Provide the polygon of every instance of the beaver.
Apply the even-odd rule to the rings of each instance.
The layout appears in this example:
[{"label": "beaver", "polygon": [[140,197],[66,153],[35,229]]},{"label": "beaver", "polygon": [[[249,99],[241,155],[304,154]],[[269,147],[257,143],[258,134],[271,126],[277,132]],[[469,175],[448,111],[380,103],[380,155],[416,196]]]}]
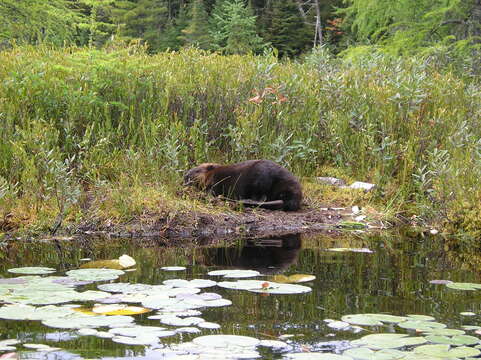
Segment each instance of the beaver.
[{"label": "beaver", "polygon": [[[249,160],[233,164],[225,165],[214,163],[204,163],[187,171],[184,177],[184,184],[189,185],[194,185],[211,193],[215,196],[222,195],[230,199],[235,199],[247,205],[254,205],[271,209],[281,209],[287,211],[295,211],[300,208],[302,199],[302,188],[297,178],[285,168],[270,160]],[[242,200],[254,200],[252,202]]]}]

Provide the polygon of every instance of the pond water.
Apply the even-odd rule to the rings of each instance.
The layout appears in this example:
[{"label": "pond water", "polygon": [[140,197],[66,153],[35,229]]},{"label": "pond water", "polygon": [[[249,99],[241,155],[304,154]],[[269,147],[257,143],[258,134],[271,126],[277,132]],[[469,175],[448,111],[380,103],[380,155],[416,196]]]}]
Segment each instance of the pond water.
[{"label": "pond water", "polygon": [[[219,330],[203,329],[197,334],[181,333],[161,338],[157,345],[125,345],[114,342],[110,339],[78,334],[78,330],[46,327],[39,321],[0,320],[0,339],[20,339],[15,356],[12,351],[0,350],[0,358],[58,359],[111,358],[194,359],[196,355],[168,351],[170,345],[186,343],[201,335],[222,334],[242,335],[264,340],[282,340],[290,346],[282,349],[259,347],[255,350],[265,359],[281,359],[288,353],[326,352],[340,354],[352,346],[349,341],[374,333],[398,333],[415,334],[413,330],[400,328],[391,322],[378,326],[351,326],[338,330],[331,328],[326,319],[339,320],[347,314],[379,313],[397,315],[419,314],[431,316],[451,329],[462,329],[463,325],[481,325],[481,290],[462,291],[449,288],[442,284],[431,284],[430,280],[448,280],[473,283],[481,282],[478,274],[457,259],[456,254],[445,252],[442,238],[416,235],[384,234],[363,235],[353,234],[291,235],[260,240],[236,239],[227,243],[214,243],[204,239],[197,239],[194,245],[170,247],[154,240],[116,239],[83,239],[72,241],[36,242],[11,242],[0,245],[0,279],[21,276],[6,271],[11,268],[23,266],[45,266],[55,268],[58,272],[51,275],[63,275],[67,270],[76,269],[83,263],[82,259],[113,259],[127,253],[137,261],[134,271],[127,272],[115,280],[79,286],[77,290],[97,290],[97,285],[113,282],[159,284],[168,279],[207,279],[218,281],[227,280],[207,275],[209,271],[220,269],[248,269],[257,270],[266,276],[253,278],[268,281],[275,274],[311,274],[316,276],[315,280],[301,284],[313,289],[308,293],[280,295],[227,289],[216,286],[201,290],[216,293],[233,302],[230,306],[199,309],[205,321],[220,324]],[[157,312],[134,315],[136,324],[177,329],[148,318]],[[62,350],[37,352],[22,346],[26,343],[46,344]],[[163,266],[185,266],[185,271],[163,271]],[[335,248],[364,249],[363,252],[343,251],[328,251]],[[474,332],[465,330],[467,334],[477,336]],[[460,313],[472,312],[471,317]]]}]

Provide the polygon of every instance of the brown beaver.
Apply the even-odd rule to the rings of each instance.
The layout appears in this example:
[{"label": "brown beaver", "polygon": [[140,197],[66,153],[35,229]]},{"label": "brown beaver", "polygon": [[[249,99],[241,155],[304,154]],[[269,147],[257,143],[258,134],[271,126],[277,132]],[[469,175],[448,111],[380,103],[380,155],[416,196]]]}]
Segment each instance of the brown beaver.
[{"label": "brown beaver", "polygon": [[[273,209],[277,209],[281,208],[286,211],[294,211],[299,209],[302,201],[302,188],[297,178],[289,171],[275,162],[268,160],[251,160],[228,165],[224,165],[213,163],[204,163],[187,171],[184,177],[184,183],[189,185],[192,184],[202,189],[209,191],[215,196],[222,195],[228,198],[243,200],[249,199],[254,200],[256,206]],[[282,205],[279,205],[280,201],[274,205],[269,203],[278,200],[282,200]],[[252,203],[245,202],[245,204],[252,205]]]}]

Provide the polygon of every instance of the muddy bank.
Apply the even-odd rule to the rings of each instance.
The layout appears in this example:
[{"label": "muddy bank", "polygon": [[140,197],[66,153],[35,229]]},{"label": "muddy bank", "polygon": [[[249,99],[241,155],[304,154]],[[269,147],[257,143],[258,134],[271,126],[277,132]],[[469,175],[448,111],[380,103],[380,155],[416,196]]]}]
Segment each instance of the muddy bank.
[{"label": "muddy bank", "polygon": [[[221,238],[233,235],[246,235],[253,238],[292,233],[303,233],[347,227],[360,216],[358,212],[353,213],[352,208],[329,208],[311,209],[307,208],[296,212],[288,212],[249,208],[242,211],[228,212],[218,214],[200,213],[186,213],[180,212],[174,215],[170,214],[150,214],[126,224],[98,224],[89,223],[83,224],[77,228],[76,233],[90,235],[106,235],[112,237],[130,237],[134,238],[155,237],[171,239],[209,237],[210,238]],[[381,228],[383,224],[362,220],[366,228],[372,227]],[[360,221],[355,224],[360,225]]]}]

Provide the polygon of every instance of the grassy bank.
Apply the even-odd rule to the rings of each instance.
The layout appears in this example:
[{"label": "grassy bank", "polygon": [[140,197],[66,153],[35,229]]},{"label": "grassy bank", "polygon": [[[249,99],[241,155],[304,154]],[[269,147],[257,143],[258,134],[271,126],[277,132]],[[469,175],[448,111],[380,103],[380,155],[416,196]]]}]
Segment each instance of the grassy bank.
[{"label": "grassy bank", "polygon": [[182,171],[197,163],[207,161],[230,162],[253,158],[269,158],[287,166],[304,179],[310,198],[328,202],[331,195],[310,184],[308,177],[338,175],[379,184],[378,191],[366,201],[381,204],[385,211],[440,224],[466,241],[481,236],[481,126],[481,86],[474,81],[437,68],[431,60],[370,58],[358,63],[341,63],[320,52],[313,54],[302,63],[280,63],[272,56],[220,56],[192,50],[151,56],[136,48],[102,51],[82,49],[56,50],[24,47],[0,52],[0,219],[10,227],[41,228],[63,217],[63,224],[75,224],[89,217],[125,221],[156,208],[167,213],[203,205],[178,192]]}]

